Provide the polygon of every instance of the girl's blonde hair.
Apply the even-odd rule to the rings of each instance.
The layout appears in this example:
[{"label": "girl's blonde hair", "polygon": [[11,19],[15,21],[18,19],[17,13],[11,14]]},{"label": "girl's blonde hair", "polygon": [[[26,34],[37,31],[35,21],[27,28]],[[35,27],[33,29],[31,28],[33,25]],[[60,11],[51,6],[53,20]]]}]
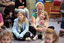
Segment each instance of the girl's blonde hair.
[{"label": "girl's blonde hair", "polygon": [[17,14],[22,14],[24,17],[22,24],[24,21],[28,26],[29,22],[28,24],[28,19],[26,17],[24,12],[20,12]]},{"label": "girl's blonde hair", "polygon": [[[42,14],[43,12],[45,16],[44,20],[47,20],[48,18],[48,13],[46,11],[42,11],[40,15]],[[40,18],[40,17],[39,15],[39,20]]]},{"label": "girl's blonde hair", "polygon": [[48,28],[45,33],[46,34],[53,34],[53,38],[55,38],[55,39],[53,43],[57,43],[59,39],[59,37],[53,29]]},{"label": "girl's blonde hair", "polygon": [[11,40],[12,38],[12,33],[8,31],[4,30],[3,31],[1,34],[1,38],[4,36],[9,36]]},{"label": "girl's blonde hair", "polygon": [[45,10],[44,5],[42,2],[38,2],[36,5],[37,8],[39,3],[40,4],[41,4],[43,8],[44,11],[44,8]]}]

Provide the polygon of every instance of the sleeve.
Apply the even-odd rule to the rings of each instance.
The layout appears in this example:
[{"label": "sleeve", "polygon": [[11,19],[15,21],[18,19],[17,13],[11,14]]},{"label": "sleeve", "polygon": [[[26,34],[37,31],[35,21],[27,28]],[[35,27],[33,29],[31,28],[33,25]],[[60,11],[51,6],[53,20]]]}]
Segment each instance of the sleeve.
[{"label": "sleeve", "polygon": [[3,20],[1,13],[0,14],[0,23],[4,21]]},{"label": "sleeve", "polygon": [[24,27],[25,27],[24,31],[20,34],[19,38],[23,37],[29,30],[29,24],[28,26],[25,22]]},{"label": "sleeve", "polygon": [[7,3],[3,0],[0,2],[0,7],[6,7],[7,5]]},{"label": "sleeve", "polygon": [[16,36],[18,39],[19,34],[16,29],[17,25],[17,23],[14,19],[14,24],[12,30],[12,31]]},{"label": "sleeve", "polygon": [[32,15],[32,16],[36,18],[37,14],[36,16],[34,12]]}]

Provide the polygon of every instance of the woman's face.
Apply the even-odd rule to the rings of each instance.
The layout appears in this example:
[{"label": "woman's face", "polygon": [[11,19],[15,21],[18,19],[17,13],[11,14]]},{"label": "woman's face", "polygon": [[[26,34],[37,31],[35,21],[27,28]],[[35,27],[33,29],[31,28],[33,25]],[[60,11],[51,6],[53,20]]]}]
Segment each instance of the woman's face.
[{"label": "woman's face", "polygon": [[37,9],[37,11],[41,13],[43,9],[43,8],[42,4],[38,4]]},{"label": "woman's face", "polygon": [[54,39],[53,38],[53,34],[48,34],[46,35],[45,36],[45,43],[53,43]]},{"label": "woman's face", "polygon": [[21,14],[20,15],[19,13],[18,18],[21,22],[24,18],[25,17]]},{"label": "woman's face", "polygon": [[45,18],[45,14],[43,13],[40,15],[40,19],[44,20],[43,19]]},{"label": "woman's face", "polygon": [[1,39],[1,43],[11,43],[11,38],[8,36],[3,36]]}]

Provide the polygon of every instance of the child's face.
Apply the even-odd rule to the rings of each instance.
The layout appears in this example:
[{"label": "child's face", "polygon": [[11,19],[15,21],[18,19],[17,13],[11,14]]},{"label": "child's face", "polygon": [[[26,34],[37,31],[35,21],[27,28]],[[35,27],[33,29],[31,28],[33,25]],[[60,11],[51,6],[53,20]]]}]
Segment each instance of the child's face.
[{"label": "child's face", "polygon": [[11,38],[8,36],[3,36],[1,39],[1,43],[11,43]]},{"label": "child's face", "polygon": [[54,39],[53,38],[53,34],[46,34],[45,37],[45,43],[53,43]]},{"label": "child's face", "polygon": [[40,16],[41,19],[44,19],[45,18],[45,14],[43,12]]},{"label": "child's face", "polygon": [[25,17],[21,14],[19,14],[18,17],[21,22],[24,18]]}]

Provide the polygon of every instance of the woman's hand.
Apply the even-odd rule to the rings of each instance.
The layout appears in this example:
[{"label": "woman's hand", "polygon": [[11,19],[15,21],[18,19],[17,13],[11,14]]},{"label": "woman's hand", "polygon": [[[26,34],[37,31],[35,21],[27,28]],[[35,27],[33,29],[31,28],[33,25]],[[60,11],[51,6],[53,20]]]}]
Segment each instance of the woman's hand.
[{"label": "woman's hand", "polygon": [[24,9],[24,6],[19,6],[18,9]]}]

